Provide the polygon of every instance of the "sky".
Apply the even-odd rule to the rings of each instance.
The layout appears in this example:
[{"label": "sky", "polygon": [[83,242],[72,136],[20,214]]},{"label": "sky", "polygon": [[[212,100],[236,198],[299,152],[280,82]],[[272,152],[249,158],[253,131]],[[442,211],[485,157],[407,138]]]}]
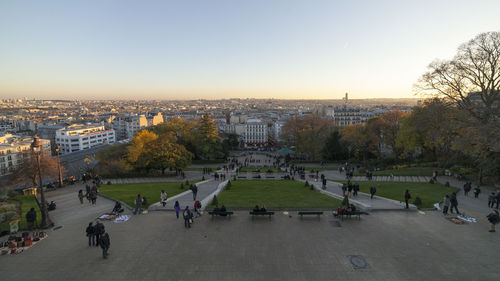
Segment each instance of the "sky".
[{"label": "sky", "polygon": [[500,30],[500,1],[464,1],[454,0],[384,1],[254,0],[250,1],[220,0],[135,1],[117,0],[53,1],[49,0],[15,1],[0,0],[0,98],[87,99],[204,99],[239,98],[338,99],[348,92],[350,98],[415,98],[412,86],[425,71],[428,64],[436,59],[452,59],[459,45],[483,32]]}]

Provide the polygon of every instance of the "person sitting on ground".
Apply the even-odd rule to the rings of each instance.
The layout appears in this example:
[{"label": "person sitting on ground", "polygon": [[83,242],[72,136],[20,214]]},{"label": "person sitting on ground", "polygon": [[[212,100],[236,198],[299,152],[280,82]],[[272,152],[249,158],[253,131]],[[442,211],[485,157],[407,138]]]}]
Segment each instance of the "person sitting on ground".
[{"label": "person sitting on ground", "polygon": [[50,205],[49,203],[48,206],[48,211],[51,211],[56,209],[56,205],[54,201],[51,201]]},{"label": "person sitting on ground", "polygon": [[260,212],[260,209],[258,205],[256,205],[253,210],[253,212]]},{"label": "person sitting on ground", "polygon": [[124,209],[122,208],[121,203],[117,201],[115,204],[114,209],[113,207],[112,213],[117,214],[124,212]]}]

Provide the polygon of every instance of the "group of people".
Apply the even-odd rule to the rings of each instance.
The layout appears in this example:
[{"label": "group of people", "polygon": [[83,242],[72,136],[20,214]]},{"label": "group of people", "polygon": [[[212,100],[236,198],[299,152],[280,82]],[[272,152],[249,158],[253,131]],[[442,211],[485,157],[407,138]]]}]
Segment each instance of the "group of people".
[{"label": "group of people", "polygon": [[[492,208],[495,206],[495,209],[499,210],[500,200],[500,190],[495,191],[497,192],[491,192],[489,196],[488,197],[488,207]],[[496,206],[494,205],[496,204]]]},{"label": "group of people", "polygon": [[358,183],[353,184],[349,181],[348,180],[347,184],[342,184],[342,186],[341,187],[343,196],[354,197],[356,197],[357,196],[360,189],[360,187]]},{"label": "group of people", "polygon": [[91,221],[86,229],[86,235],[88,238],[88,247],[97,246],[95,247],[100,246],[102,250],[102,254],[104,259],[106,259],[108,255],[108,251],[110,247],[110,239],[109,235],[105,230],[105,229],[104,225],[100,222],[98,220],[94,226],[92,222]]},{"label": "group of people", "polygon": [[457,207],[458,205],[457,196],[456,192],[454,192],[450,195],[445,195],[445,196],[441,202],[442,204],[442,210],[444,215],[448,215],[448,209],[452,215],[453,214],[453,210],[455,210],[457,214],[461,214],[460,213]]},{"label": "group of people", "polygon": [[80,189],[78,193],[78,197],[80,201],[81,204],[83,204],[84,198],[88,198],[86,199],[95,206],[98,195],[98,185],[96,181],[93,181],[92,187],[88,184],[86,184],[86,192],[87,193],[83,194],[83,190]]},{"label": "group of people", "polygon": [[257,213],[260,212],[267,212],[267,211],[264,205],[263,206],[259,208],[259,207],[260,206],[256,205],[253,210],[253,212]]},{"label": "group of people", "polygon": [[[468,194],[472,189],[472,182],[467,182],[463,185],[464,195],[467,196],[468,196]],[[474,197],[477,198],[481,192],[479,185],[474,188]]]}]

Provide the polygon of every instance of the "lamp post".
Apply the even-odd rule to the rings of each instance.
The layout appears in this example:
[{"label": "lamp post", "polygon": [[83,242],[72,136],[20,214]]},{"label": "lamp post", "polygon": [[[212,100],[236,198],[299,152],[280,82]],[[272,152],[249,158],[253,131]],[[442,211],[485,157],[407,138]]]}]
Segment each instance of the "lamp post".
[{"label": "lamp post", "polygon": [[58,179],[59,187],[61,188],[63,184],[62,174],[61,170],[60,157],[60,145],[58,144],[57,143],[55,149],[57,153],[58,171]]},{"label": "lamp post", "polygon": [[42,184],[42,178],[40,165],[40,159],[42,151],[42,145],[38,137],[35,134],[33,143],[31,144],[31,148],[35,157],[36,157],[38,174],[39,178],[39,184],[41,199],[41,214],[42,220],[40,226],[40,228],[45,229],[52,226],[53,224],[48,214],[47,206],[45,198],[45,196]]}]

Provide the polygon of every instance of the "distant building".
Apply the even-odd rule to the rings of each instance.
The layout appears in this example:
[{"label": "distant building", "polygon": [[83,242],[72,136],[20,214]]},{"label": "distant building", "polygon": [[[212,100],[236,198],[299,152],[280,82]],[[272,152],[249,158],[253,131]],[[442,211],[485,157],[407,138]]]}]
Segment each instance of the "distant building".
[{"label": "distant building", "polygon": [[267,124],[258,119],[248,119],[247,122],[244,135],[243,134],[245,144],[248,145],[258,145],[267,144],[268,140],[268,131]]},{"label": "distant building", "polygon": [[343,127],[354,124],[359,124],[364,123],[370,118],[374,117],[374,114],[357,108],[336,108],[327,113],[333,114],[333,118],[338,127]]},{"label": "distant building", "polygon": [[159,113],[149,113],[146,118],[147,120],[147,126],[154,126],[159,124],[165,121],[164,120],[164,119],[161,112],[157,112]]},{"label": "distant building", "polygon": [[143,115],[131,115],[127,116],[119,116],[115,118],[112,122],[112,127],[116,133],[117,140],[132,139],[135,134],[140,130],[148,126],[148,122],[147,118]]},{"label": "distant building", "polygon": [[50,140],[51,144],[51,150],[52,154],[55,154],[56,142],[56,131],[65,127],[66,126],[57,124],[55,125],[38,125],[37,128],[37,134],[39,138]]},{"label": "distant building", "polygon": [[[15,135],[9,134],[5,134],[0,136],[0,177],[8,174],[19,167],[26,159],[26,157],[31,157],[31,145],[33,141],[33,137],[26,137]],[[50,141],[45,139],[40,139],[42,146],[42,151],[50,156]]]},{"label": "distant building", "polygon": [[113,129],[107,130],[104,125],[73,125],[60,129],[56,131],[56,143],[60,145],[60,153],[61,155],[83,150],[99,145],[106,144],[111,144],[116,141],[115,132]]}]

